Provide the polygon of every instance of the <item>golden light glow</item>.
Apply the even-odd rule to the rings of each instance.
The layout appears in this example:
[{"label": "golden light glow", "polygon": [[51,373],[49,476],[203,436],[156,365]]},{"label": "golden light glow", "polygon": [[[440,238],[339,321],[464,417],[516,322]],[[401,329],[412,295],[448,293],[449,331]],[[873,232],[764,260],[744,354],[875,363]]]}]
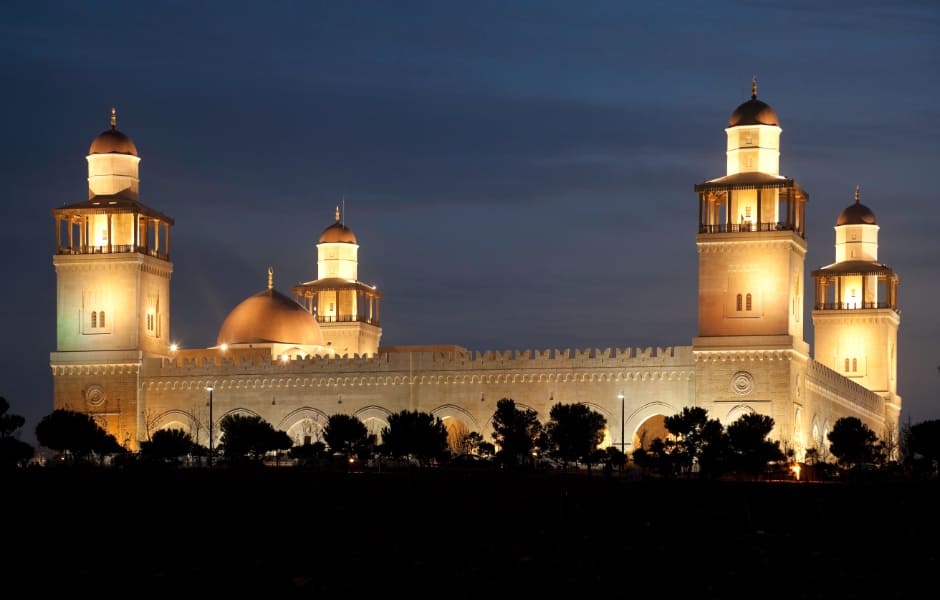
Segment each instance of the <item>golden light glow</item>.
[{"label": "golden light glow", "polygon": [[794,463],[790,468],[791,471],[794,475],[797,480],[801,479],[800,478],[800,475],[801,467],[798,463]]},{"label": "golden light glow", "polygon": [[224,344],[221,344],[220,348],[222,352],[226,352],[228,348],[228,347],[227,343],[222,343]]},{"label": "golden light glow", "polygon": [[170,351],[172,352],[176,352],[178,349],[178,344],[174,343],[173,342],[170,346]]}]

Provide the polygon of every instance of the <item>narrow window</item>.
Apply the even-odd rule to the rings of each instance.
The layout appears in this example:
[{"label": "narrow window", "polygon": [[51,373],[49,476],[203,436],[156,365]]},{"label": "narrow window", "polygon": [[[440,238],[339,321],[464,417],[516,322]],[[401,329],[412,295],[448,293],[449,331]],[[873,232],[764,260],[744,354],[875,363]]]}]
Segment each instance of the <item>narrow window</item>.
[{"label": "narrow window", "polygon": [[746,296],[746,311],[751,311],[752,309],[752,296],[749,292]]},{"label": "narrow window", "polygon": [[91,327],[96,329],[97,325],[97,313],[96,311],[92,311],[91,316]]},{"label": "narrow window", "polygon": [[737,294],[736,299],[736,310],[741,312],[742,308],[742,296],[741,294]]},{"label": "narrow window", "polygon": [[858,359],[854,358],[852,360],[852,372],[857,372],[857,360]]},{"label": "narrow window", "polygon": [[844,370],[847,372],[851,371],[850,370],[850,360],[849,358],[845,358],[845,363]]},{"label": "narrow window", "polygon": [[104,328],[106,326],[105,311],[101,311],[100,313],[99,322],[100,327]]}]

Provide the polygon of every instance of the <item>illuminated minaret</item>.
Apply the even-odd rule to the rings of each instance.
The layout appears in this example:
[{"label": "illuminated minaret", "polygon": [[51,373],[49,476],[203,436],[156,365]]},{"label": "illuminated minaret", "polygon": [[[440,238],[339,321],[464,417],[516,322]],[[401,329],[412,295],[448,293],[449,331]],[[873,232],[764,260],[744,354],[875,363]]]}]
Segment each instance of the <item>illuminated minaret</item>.
[{"label": "illuminated minaret", "polygon": [[814,356],[816,360],[880,395],[886,400],[886,423],[898,423],[902,400],[897,394],[897,341],[900,318],[897,300],[899,277],[890,267],[878,261],[878,225],[874,213],[860,201],[860,189],[856,187],[854,202],[841,212],[835,224],[835,262],[812,272],[815,283],[815,301],[812,315],[814,327]]},{"label": "illuminated minaret", "polygon": [[[731,403],[710,405],[719,419],[736,416],[722,413],[723,406],[745,406],[771,414],[779,427],[790,427],[793,414],[789,407],[797,395],[791,366],[808,361],[809,348],[803,337],[803,286],[804,260],[807,249],[804,214],[808,196],[794,180],[779,174],[781,126],[777,114],[769,105],[757,98],[756,78],[752,83],[751,97],[732,112],[727,125],[726,175],[695,185],[698,201],[698,231],[696,243],[699,258],[698,291],[698,336],[693,341],[693,352],[696,358],[696,397],[703,402]],[[773,384],[779,381],[790,382],[786,387]]]},{"label": "illuminated minaret", "polygon": [[139,199],[139,156],[134,142],[117,128],[116,110],[112,109],[110,127],[93,140],[86,158],[88,166],[88,200],[54,208],[56,252],[53,258],[57,282],[57,344],[49,359],[54,377],[54,406],[91,413],[122,443],[136,448],[139,415],[137,377],[143,360],[169,354],[170,303],[170,230],[174,220],[142,204]]},{"label": "illuminated minaret", "polygon": [[298,302],[303,305],[317,318],[325,342],[337,356],[372,355],[377,352],[381,335],[379,316],[381,293],[374,287],[358,280],[358,241],[351,229],[345,225],[338,205],[335,212],[335,222],[322,231],[317,247],[317,279],[294,286],[292,290]]}]

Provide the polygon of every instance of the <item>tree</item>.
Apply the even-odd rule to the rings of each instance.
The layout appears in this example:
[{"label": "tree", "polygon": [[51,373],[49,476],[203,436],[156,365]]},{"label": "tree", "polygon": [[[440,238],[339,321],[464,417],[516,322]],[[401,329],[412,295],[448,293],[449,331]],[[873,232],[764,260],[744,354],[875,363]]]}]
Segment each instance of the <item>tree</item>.
[{"label": "tree", "polygon": [[342,454],[347,457],[357,456],[362,457],[369,454],[375,443],[375,437],[370,435],[364,423],[354,416],[339,413],[330,416],[324,429],[324,440],[332,452]]},{"label": "tree", "polygon": [[784,460],[784,454],[780,447],[779,442],[765,439],[773,429],[775,423],[772,417],[755,413],[749,413],[743,415],[728,426],[727,431],[729,458],[729,466],[740,474],[756,477],[763,473],[770,462]]},{"label": "tree", "polygon": [[550,419],[545,428],[551,453],[559,458],[566,467],[568,462],[581,461],[588,463],[589,468],[596,456],[595,452],[604,438],[604,432],[607,422],[605,417],[584,404],[568,404],[556,403],[550,410]]},{"label": "tree", "polygon": [[64,453],[78,460],[84,460],[96,455],[101,459],[106,455],[126,452],[113,435],[108,433],[96,423],[93,417],[87,414],[65,409],[57,409],[41,419],[34,430],[39,444],[56,451]]},{"label": "tree", "polygon": [[497,456],[508,466],[516,465],[527,458],[534,449],[543,429],[535,411],[531,409],[517,409],[514,400],[507,398],[502,398],[497,403],[497,407],[492,419],[493,431],[492,435],[495,443],[501,447]]},{"label": "tree", "polygon": [[24,466],[35,454],[34,448],[29,444],[18,439],[15,434],[25,423],[25,417],[15,414],[7,414],[10,406],[5,397],[0,397],[0,467],[5,468],[17,466]]},{"label": "tree", "polygon": [[162,429],[153,433],[149,441],[143,441],[139,444],[142,458],[167,462],[176,461],[181,457],[193,452],[195,444],[190,434],[180,429]]},{"label": "tree", "polygon": [[426,464],[431,460],[441,458],[446,452],[448,448],[448,432],[441,419],[429,413],[403,410],[390,416],[388,420],[389,425],[382,429],[382,438],[386,451],[393,456],[400,457],[411,455],[417,458],[421,464]]},{"label": "tree", "polygon": [[931,475],[936,474],[940,460],[940,420],[929,420],[910,426],[907,438],[907,451],[914,466]]},{"label": "tree", "polygon": [[856,417],[843,417],[836,421],[827,437],[830,444],[830,450],[844,469],[868,463],[874,463],[879,462],[881,454],[876,434]]},{"label": "tree", "polygon": [[222,435],[220,442],[223,453],[228,457],[237,461],[246,457],[257,460],[263,457],[267,452],[290,448],[293,444],[286,432],[275,430],[271,424],[256,415],[243,415],[235,413],[227,415],[220,421],[220,428]]},{"label": "tree", "polygon": [[668,452],[672,455],[674,464],[680,472],[689,473],[697,464],[702,474],[714,474],[718,468],[718,459],[721,455],[720,446],[723,442],[723,427],[718,420],[708,419],[707,411],[700,407],[684,407],[680,413],[664,418],[664,426],[675,438],[670,445],[667,441]]}]

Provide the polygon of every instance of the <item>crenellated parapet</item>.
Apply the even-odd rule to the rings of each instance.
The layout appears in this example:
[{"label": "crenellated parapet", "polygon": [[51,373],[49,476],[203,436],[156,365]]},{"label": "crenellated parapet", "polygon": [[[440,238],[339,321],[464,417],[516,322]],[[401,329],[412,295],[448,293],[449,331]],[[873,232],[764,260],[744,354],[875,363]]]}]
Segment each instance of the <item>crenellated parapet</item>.
[{"label": "crenellated parapet", "polygon": [[807,386],[811,388],[816,392],[823,395],[836,404],[867,414],[870,418],[878,420],[883,419],[884,413],[884,400],[881,396],[819,362],[815,360],[807,361],[806,380]]}]

